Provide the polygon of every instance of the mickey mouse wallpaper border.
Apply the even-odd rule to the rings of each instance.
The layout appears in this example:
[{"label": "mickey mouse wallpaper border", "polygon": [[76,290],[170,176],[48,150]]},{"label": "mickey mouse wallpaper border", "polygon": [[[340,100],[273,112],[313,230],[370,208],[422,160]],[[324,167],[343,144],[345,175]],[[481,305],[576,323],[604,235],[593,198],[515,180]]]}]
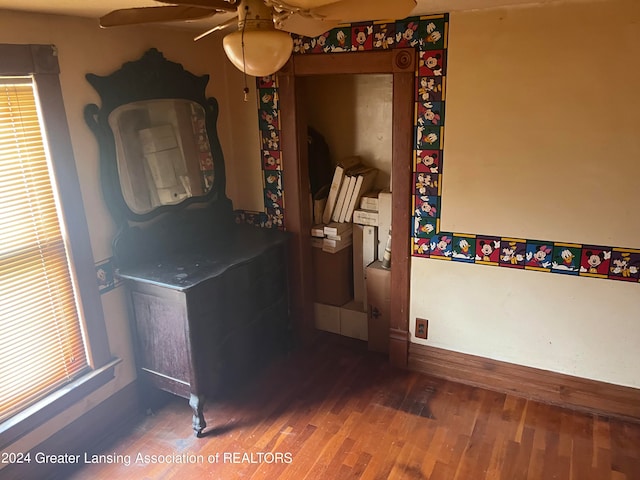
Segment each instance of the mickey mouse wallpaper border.
[{"label": "mickey mouse wallpaper border", "polygon": [[[449,14],[442,14],[409,18],[392,22],[369,22],[340,26],[316,38],[294,36],[294,54],[316,54],[414,47],[418,53],[415,94],[413,164],[413,220],[411,240],[412,256],[419,257],[596,278],[640,283],[640,250],[610,246],[588,245],[475,234],[466,234],[440,231],[440,216],[442,201],[441,189],[444,163],[443,138],[445,122],[447,49]],[[265,207],[265,212],[236,211],[236,221],[268,228],[284,228],[284,195],[282,184],[278,87],[276,75],[256,79]]]}]

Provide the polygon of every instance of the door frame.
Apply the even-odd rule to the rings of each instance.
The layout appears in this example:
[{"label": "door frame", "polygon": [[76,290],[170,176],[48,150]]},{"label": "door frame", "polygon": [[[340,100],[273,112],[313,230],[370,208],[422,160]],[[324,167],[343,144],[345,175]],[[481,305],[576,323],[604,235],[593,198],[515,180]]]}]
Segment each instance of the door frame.
[{"label": "door frame", "polygon": [[294,55],[277,76],[280,107],[283,188],[286,204],[285,229],[292,234],[290,254],[291,312],[296,332],[303,342],[314,337],[313,287],[311,238],[312,216],[308,175],[309,171],[307,148],[307,120],[300,95],[302,77],[335,74],[393,74],[392,126],[392,163],[391,188],[392,192],[391,301],[391,312],[389,336],[389,361],[394,366],[407,367],[409,336],[411,229],[411,186],[413,166],[414,104],[416,73],[416,50],[410,48],[377,51],[314,55],[310,54]]}]

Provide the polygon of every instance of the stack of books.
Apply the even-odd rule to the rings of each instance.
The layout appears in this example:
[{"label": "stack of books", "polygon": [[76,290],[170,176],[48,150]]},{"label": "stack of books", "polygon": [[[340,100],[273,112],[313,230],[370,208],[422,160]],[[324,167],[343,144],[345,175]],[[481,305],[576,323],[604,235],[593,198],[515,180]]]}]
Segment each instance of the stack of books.
[{"label": "stack of books", "polygon": [[353,216],[353,223],[370,226],[379,226],[379,198],[380,190],[374,190],[365,193],[361,198],[359,208],[354,211]]},{"label": "stack of books", "polygon": [[327,224],[333,221],[340,223],[351,222],[355,208],[359,205],[360,199],[364,193],[371,189],[375,181],[378,170],[372,167],[368,167],[362,164],[359,157],[348,157],[340,162],[336,167],[327,198],[322,219],[323,223]]},{"label": "stack of books", "polygon": [[345,223],[332,222],[326,225],[321,224],[313,226],[311,231],[313,247],[320,248],[324,251],[330,253],[335,253],[352,245],[353,228],[351,224]]},{"label": "stack of books", "polygon": [[355,210],[353,214],[353,223],[364,226],[378,227],[378,258],[382,259],[384,256],[384,252],[391,226],[392,194],[388,191],[384,190],[382,191],[371,191],[362,196],[360,200],[360,208]]}]

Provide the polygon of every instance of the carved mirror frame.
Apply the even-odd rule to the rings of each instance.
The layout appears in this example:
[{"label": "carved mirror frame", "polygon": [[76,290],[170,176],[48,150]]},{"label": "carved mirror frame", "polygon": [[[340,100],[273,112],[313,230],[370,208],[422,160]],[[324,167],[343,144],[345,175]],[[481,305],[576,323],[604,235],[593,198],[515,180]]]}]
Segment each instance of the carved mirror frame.
[{"label": "carved mirror frame", "polygon": [[[226,198],[225,189],[225,171],[223,155],[216,129],[218,113],[218,104],[215,98],[206,96],[205,91],[210,75],[197,76],[185,70],[181,64],[168,61],[158,49],[152,48],[145,52],[141,58],[135,61],[124,63],[120,69],[107,76],[101,76],[90,73],[85,77],[100,95],[101,107],[90,103],[85,107],[84,114],[86,123],[96,136],[99,145],[100,157],[100,174],[104,198],[112,216],[119,226],[129,221],[140,222],[150,220],[163,213],[180,210],[193,203],[200,202],[215,202]],[[205,111],[205,126],[213,162],[213,183],[209,192],[203,195],[189,197],[176,204],[158,206],[146,213],[137,213],[130,208],[124,197],[119,175],[116,142],[114,133],[109,123],[110,114],[120,107],[138,102],[171,99],[192,101],[200,105]]]}]

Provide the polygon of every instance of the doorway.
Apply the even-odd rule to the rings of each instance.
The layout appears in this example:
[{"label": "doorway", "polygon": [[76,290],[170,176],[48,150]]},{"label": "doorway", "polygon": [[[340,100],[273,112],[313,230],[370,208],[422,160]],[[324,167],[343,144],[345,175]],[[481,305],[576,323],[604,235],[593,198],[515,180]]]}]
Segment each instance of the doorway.
[{"label": "doorway", "polygon": [[409,338],[410,246],[411,208],[412,152],[416,53],[414,49],[395,49],[379,51],[315,55],[295,55],[278,74],[281,119],[283,186],[286,204],[285,229],[292,234],[290,260],[291,312],[296,332],[303,342],[311,338],[315,330],[313,322],[313,299],[310,231],[312,224],[309,189],[309,167],[307,155],[307,118],[304,106],[302,78],[309,76],[348,74],[391,74],[393,78],[391,166],[392,214],[391,313],[389,336],[389,358],[392,365],[402,367],[407,365]]}]

